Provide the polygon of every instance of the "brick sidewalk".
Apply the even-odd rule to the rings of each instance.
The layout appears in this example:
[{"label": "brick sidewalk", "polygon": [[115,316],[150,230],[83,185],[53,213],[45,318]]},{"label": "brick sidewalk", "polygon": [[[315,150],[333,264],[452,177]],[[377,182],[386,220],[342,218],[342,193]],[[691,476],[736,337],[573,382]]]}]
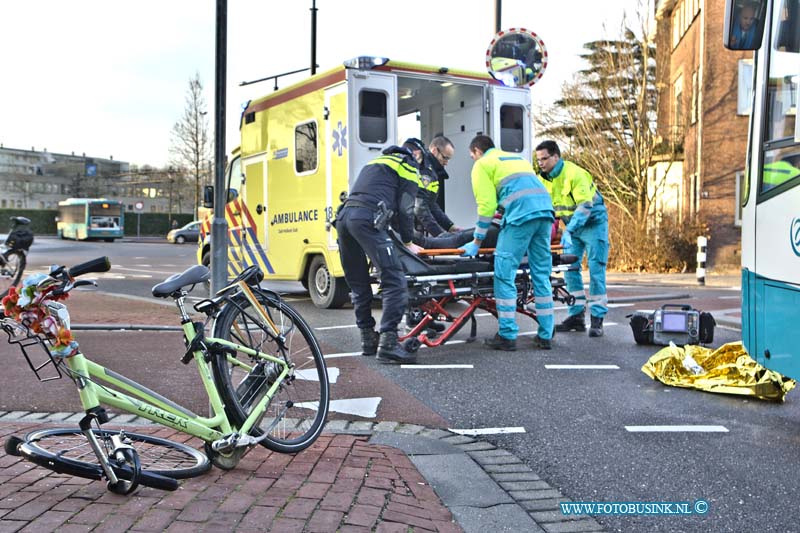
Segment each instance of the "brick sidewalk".
[{"label": "brick sidewalk", "polygon": [[[233,471],[224,471],[214,468],[202,476],[182,481],[178,491],[168,492],[142,487],[131,496],[119,496],[107,491],[104,483],[54,473],[14,456],[0,455],[0,532],[29,531],[186,531],[369,532],[439,531],[444,532],[462,532],[450,513],[403,451],[383,445],[368,444],[366,436],[323,434],[310,448],[296,455],[277,454],[259,446],[252,450]],[[19,423],[0,426],[3,442],[9,434],[23,435],[42,424]],[[137,426],[132,431],[183,440],[169,430]],[[195,439],[189,443],[200,448],[200,441]]]}]

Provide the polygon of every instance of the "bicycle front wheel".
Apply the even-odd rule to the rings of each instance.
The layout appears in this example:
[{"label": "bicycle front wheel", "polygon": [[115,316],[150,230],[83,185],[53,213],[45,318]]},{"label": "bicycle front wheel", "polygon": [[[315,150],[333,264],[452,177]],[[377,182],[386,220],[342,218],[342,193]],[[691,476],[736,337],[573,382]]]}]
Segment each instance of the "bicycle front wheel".
[{"label": "bicycle front wheel", "polygon": [[[290,374],[283,379],[257,425],[250,433],[255,436],[268,435],[261,443],[267,448],[282,453],[293,453],[303,450],[313,443],[322,431],[328,411],[330,391],[326,366],[320,347],[310,327],[297,311],[271,293],[255,290],[254,294],[273,324],[266,323],[242,292],[234,296],[225,304],[214,324],[214,337],[228,340],[283,360],[289,365]],[[239,352],[215,354],[212,360],[217,387],[234,422],[241,426],[275,381],[280,371],[277,364]]]},{"label": "bicycle front wheel", "polygon": [[26,258],[25,253],[19,250],[10,249],[3,253],[0,268],[0,298],[7,295],[10,287],[18,285],[24,271],[26,264]]},{"label": "bicycle front wheel", "polygon": [[[57,472],[93,479],[102,479],[103,472],[95,454],[87,439],[78,428],[58,428],[33,431],[26,436],[19,450],[26,459]],[[137,452],[143,473],[147,472],[175,479],[182,479],[196,476],[208,471],[211,465],[205,454],[187,445],[148,435],[124,432],[125,439]],[[120,434],[119,430],[92,430],[107,456],[111,453],[113,446],[110,436]],[[150,485],[145,475],[140,483]]]}]

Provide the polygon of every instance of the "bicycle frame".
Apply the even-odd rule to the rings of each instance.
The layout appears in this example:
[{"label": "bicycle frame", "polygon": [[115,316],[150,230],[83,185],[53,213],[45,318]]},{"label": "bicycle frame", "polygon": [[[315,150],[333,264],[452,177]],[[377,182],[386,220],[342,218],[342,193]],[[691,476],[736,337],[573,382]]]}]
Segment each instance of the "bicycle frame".
[{"label": "bicycle frame", "polygon": [[[205,341],[279,365],[281,370],[276,380],[257,404],[241,428],[234,428],[226,415],[222,401],[213,381],[209,365],[205,360],[206,352],[202,350],[195,351],[193,356],[214,414],[212,418],[202,417],[140,384],[90,360],[81,352],[65,360],[77,384],[82,405],[87,410],[105,405],[145,418],[157,423],[197,437],[207,442],[215,441],[236,430],[246,435],[262,416],[280,384],[288,375],[290,370],[286,362],[270,355],[221,339],[208,337]],[[188,323],[183,325],[185,334],[190,335],[194,333],[193,323]],[[247,365],[228,355],[232,363],[250,369]],[[100,385],[98,381],[113,385],[117,390],[109,389]]]},{"label": "bicycle frame", "polygon": [[[139,383],[92,361],[82,353],[78,353],[64,360],[77,385],[82,405],[85,411],[105,405],[145,418],[157,423],[197,437],[207,442],[213,442],[235,431],[247,435],[260,420],[281,383],[291,371],[287,362],[279,358],[221,338],[203,337],[204,348],[193,351],[193,357],[214,414],[211,418],[200,416]],[[232,350],[276,365],[280,370],[274,382],[255,406],[240,428],[234,427],[225,412],[224,405],[215,385],[207,358],[210,346],[224,350],[229,362],[250,372],[253,368],[229,354]],[[239,281],[223,290],[237,286],[251,303],[253,307],[275,335],[279,336],[278,328],[261,306],[253,292],[244,281]],[[184,336],[188,343],[197,336],[197,328],[185,313],[182,297],[177,303],[182,316]],[[117,390],[106,388],[98,381],[114,386]]]}]

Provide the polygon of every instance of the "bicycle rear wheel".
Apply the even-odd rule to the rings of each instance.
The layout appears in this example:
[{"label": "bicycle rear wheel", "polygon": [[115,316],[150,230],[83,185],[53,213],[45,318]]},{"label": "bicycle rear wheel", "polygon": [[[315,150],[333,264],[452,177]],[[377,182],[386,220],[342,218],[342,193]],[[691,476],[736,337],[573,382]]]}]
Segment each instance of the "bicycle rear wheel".
[{"label": "bicycle rear wheel", "polygon": [[[28,460],[57,472],[92,479],[103,479],[103,471],[88,441],[78,428],[55,428],[35,431],[27,434],[18,451]],[[124,432],[125,436],[138,454],[142,471],[141,484],[163,489],[170,489],[158,478],[162,476],[173,479],[182,479],[196,476],[208,471],[211,465],[205,454],[187,445],[148,435]],[[92,429],[92,431],[107,455],[112,451],[111,435],[118,435],[121,431]],[[117,475],[125,480],[132,470],[124,466],[112,462],[112,467]]]},{"label": "bicycle rear wheel", "polygon": [[26,258],[25,253],[19,250],[12,249],[5,251],[2,255],[2,259],[0,267],[0,297],[7,295],[9,287],[18,285],[24,271],[26,264]]},{"label": "bicycle rear wheel", "polygon": [[[276,338],[271,329],[258,314],[243,294],[239,293],[227,302],[214,323],[214,337],[225,339],[285,360],[290,368],[290,374],[281,383],[261,419],[250,433],[257,437],[266,432],[268,436],[260,443],[267,448],[282,453],[293,453],[303,450],[313,443],[322,431],[328,411],[330,391],[326,366],[320,347],[310,327],[296,310],[271,293],[255,290],[257,299],[280,333]],[[215,382],[228,410],[228,416],[240,426],[275,381],[279,372],[277,365],[238,353],[216,353],[212,360]]]}]

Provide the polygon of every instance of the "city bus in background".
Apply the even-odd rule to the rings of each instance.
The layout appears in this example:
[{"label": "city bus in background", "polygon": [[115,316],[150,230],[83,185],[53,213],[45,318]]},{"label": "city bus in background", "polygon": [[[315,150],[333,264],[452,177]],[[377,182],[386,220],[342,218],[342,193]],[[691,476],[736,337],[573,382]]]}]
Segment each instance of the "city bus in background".
[{"label": "city bus in background", "polygon": [[72,198],[59,202],[58,207],[57,232],[59,237],[63,239],[86,240],[100,239],[111,242],[124,236],[124,205],[119,201],[104,199]]},{"label": "city bus in background", "polygon": [[741,194],[742,220],[742,332],[744,345],[751,357],[764,366],[792,378],[800,378],[800,343],[797,338],[800,309],[800,123],[797,119],[798,90],[800,83],[800,0],[766,0],[756,1],[726,0],[725,24],[723,34],[723,45],[732,50],[754,50],[753,67],[753,93],[746,158],[745,181]]}]

